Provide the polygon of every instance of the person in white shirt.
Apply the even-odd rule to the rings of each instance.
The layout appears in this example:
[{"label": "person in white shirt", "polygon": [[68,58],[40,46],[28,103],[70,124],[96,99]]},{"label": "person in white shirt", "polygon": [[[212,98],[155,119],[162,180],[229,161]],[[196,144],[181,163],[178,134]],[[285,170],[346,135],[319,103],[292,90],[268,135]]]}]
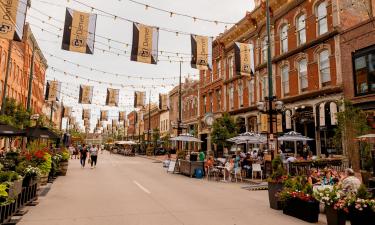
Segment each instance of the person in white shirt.
[{"label": "person in white shirt", "polygon": [[91,168],[95,168],[97,163],[98,150],[98,146],[97,145],[93,145],[95,146],[91,147],[89,151],[91,159]]}]

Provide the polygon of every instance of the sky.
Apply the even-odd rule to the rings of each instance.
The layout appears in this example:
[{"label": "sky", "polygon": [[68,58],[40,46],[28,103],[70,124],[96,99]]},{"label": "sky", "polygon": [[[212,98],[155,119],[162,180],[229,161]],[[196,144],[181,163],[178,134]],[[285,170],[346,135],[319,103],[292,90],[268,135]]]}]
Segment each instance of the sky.
[{"label": "sky", "polygon": [[[31,8],[29,9],[27,19],[42,51],[48,62],[47,80],[59,80],[62,86],[60,100],[67,106],[73,106],[73,114],[82,127],[82,108],[91,109],[91,126],[93,130],[100,113],[100,109],[109,109],[109,120],[117,119],[119,110],[129,112],[133,111],[134,91],[146,91],[148,101],[150,93],[152,102],[158,102],[159,93],[166,93],[178,84],[179,68],[179,62],[169,62],[168,59],[178,61],[182,55],[164,53],[159,55],[159,60],[164,60],[155,65],[133,62],[124,53],[129,54],[131,47],[124,43],[132,44],[132,23],[121,19],[122,18],[148,25],[163,28],[179,32],[167,32],[161,29],[159,33],[159,51],[166,51],[175,53],[185,53],[182,65],[182,76],[198,79],[199,71],[191,68],[189,55],[191,51],[190,36],[181,33],[195,34],[216,37],[225,30],[225,25],[206,22],[183,17],[165,12],[162,12],[136,4],[129,0],[32,0]],[[247,11],[251,11],[254,6],[253,0],[164,0],[136,0],[136,1],[170,11],[186,14],[194,17],[235,23],[244,17]],[[75,10],[98,13],[96,27],[96,41],[95,50],[93,55],[69,52],[61,50],[62,32],[66,6]],[[94,86],[93,104],[89,105],[78,104],[79,88],[81,84]],[[105,107],[106,88],[120,88],[120,94],[119,107]],[[120,55],[102,51],[103,49],[120,54]],[[88,81],[88,79],[103,82],[99,83]],[[107,13],[118,16],[117,18],[111,17]],[[88,68],[93,68],[104,72],[98,72]],[[64,59],[74,62],[68,64]],[[79,2],[88,5],[89,7],[79,4]]]}]

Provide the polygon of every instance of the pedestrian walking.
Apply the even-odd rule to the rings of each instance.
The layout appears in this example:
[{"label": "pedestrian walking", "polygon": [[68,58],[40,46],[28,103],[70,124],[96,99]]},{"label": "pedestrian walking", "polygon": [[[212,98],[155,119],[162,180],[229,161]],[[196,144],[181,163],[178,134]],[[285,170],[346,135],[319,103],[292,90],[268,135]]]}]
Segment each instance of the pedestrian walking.
[{"label": "pedestrian walking", "polygon": [[81,168],[84,168],[85,166],[86,160],[88,153],[87,147],[84,144],[80,150],[80,158]]},{"label": "pedestrian walking", "polygon": [[69,151],[71,158],[72,160],[73,158],[74,153],[75,155],[75,149],[73,145],[70,145],[69,147]]},{"label": "pedestrian walking", "polygon": [[90,147],[90,151],[89,151],[91,159],[91,169],[96,167],[98,154],[98,147],[99,146],[95,145],[91,148]]}]

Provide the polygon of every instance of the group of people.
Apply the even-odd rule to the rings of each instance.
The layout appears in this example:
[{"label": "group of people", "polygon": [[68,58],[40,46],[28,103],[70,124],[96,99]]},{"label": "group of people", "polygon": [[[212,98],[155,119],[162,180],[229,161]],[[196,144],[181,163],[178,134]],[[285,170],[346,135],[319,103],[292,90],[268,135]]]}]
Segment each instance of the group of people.
[{"label": "group of people", "polygon": [[81,168],[85,168],[87,158],[89,160],[87,161],[91,164],[91,168],[96,168],[97,161],[98,155],[98,151],[99,153],[100,149],[99,145],[87,145],[83,144],[82,146],[80,145],[76,147],[75,147],[72,145],[70,145],[69,149],[71,156],[71,158],[72,160],[74,155],[74,159],[80,159]]}]

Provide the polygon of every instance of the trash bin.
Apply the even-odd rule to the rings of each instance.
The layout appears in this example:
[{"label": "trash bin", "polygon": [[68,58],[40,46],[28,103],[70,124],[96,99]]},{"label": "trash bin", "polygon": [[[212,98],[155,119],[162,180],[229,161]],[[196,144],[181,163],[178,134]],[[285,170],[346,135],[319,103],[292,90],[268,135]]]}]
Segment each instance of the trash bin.
[{"label": "trash bin", "polygon": [[204,178],[203,177],[203,170],[201,168],[197,168],[196,170],[195,168],[195,178],[200,179]]}]

